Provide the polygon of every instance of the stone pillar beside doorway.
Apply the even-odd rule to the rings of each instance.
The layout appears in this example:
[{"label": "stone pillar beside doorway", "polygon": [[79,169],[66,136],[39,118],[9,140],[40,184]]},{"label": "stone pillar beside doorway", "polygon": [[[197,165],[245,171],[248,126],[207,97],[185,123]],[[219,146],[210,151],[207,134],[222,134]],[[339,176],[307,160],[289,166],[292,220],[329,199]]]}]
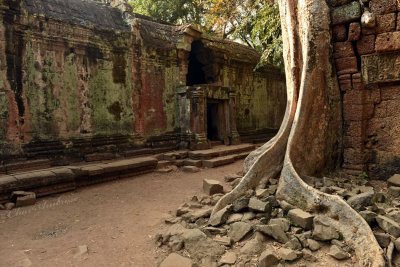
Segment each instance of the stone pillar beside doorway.
[{"label": "stone pillar beside doorway", "polygon": [[229,126],[230,132],[230,144],[232,145],[236,145],[241,143],[240,138],[240,136],[237,130],[236,121],[235,107],[236,103],[236,93],[233,88],[230,88],[229,97],[229,118],[230,128]]},{"label": "stone pillar beside doorway", "polygon": [[205,111],[206,113],[206,99],[205,94],[203,88],[199,87],[195,89],[195,90],[191,92],[191,106],[192,111],[190,117],[191,115],[191,132],[193,135],[193,139],[190,143],[190,149],[198,150],[201,149],[206,149],[210,148],[210,144],[208,141],[207,135],[206,120],[205,121],[206,116]]}]

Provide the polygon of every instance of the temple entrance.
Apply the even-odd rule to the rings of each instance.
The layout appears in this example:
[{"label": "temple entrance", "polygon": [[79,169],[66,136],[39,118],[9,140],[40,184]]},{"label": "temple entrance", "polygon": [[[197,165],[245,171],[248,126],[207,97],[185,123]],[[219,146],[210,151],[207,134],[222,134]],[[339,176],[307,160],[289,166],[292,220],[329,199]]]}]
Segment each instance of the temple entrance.
[{"label": "temple entrance", "polygon": [[218,115],[219,107],[219,103],[215,101],[213,102],[208,101],[207,104],[207,136],[208,140],[215,141],[219,141],[221,140],[219,132],[220,124],[219,116]]}]

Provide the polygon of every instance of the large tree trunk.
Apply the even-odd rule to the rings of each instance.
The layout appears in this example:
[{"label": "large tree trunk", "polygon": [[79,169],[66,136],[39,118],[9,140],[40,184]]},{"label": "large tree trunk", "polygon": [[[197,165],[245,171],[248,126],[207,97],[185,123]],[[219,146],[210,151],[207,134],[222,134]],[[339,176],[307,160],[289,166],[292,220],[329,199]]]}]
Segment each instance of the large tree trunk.
[{"label": "large tree trunk", "polygon": [[288,100],[285,116],[278,134],[267,143],[254,152],[246,159],[244,167],[245,174],[238,186],[220,200],[213,210],[213,214],[243,195],[250,189],[261,188],[265,186],[269,179],[280,175],[277,197],[292,203],[302,201],[301,206],[306,206],[311,210],[324,212],[333,224],[343,235],[348,244],[354,248],[361,266],[385,266],[383,252],[379,246],[369,226],[360,215],[339,197],[323,193],[309,186],[301,180],[300,175],[314,175],[333,169],[340,162],[342,123],[340,94],[336,77],[331,61],[332,57],[330,26],[330,12],[325,0],[280,0],[280,5],[287,85],[287,96]]}]

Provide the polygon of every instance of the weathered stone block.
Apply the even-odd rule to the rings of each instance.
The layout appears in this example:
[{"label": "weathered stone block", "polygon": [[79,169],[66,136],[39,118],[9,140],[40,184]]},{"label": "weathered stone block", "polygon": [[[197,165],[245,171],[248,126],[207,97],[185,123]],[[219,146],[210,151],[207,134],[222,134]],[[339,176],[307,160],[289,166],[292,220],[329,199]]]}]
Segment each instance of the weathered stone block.
[{"label": "weathered stone block", "polygon": [[208,195],[211,195],[219,193],[223,193],[223,187],[220,183],[219,181],[208,179],[204,179],[203,182],[203,192]]},{"label": "weathered stone block", "polygon": [[300,209],[293,209],[289,211],[288,216],[295,224],[307,230],[311,229],[313,225],[313,220],[314,216],[309,213],[304,211]]},{"label": "weathered stone block", "polygon": [[400,32],[392,32],[388,33],[384,33],[377,35],[375,44],[375,48],[377,52],[381,52],[394,51],[400,50]]},{"label": "weathered stone block", "polygon": [[[352,83],[353,89],[358,90],[363,90],[364,88],[364,84],[362,78],[362,74],[360,73],[356,73],[352,75]],[[362,103],[366,103],[365,101]],[[367,96],[366,94],[365,96]]]},{"label": "weathered stone block", "polygon": [[376,26],[376,33],[382,33],[395,31],[396,27],[396,13],[388,13],[390,14],[381,15],[377,15],[376,18],[377,23]]},{"label": "weathered stone block", "polygon": [[316,240],[324,241],[328,241],[333,239],[337,239],[339,238],[339,234],[336,230],[330,223],[328,218],[323,216],[316,216],[314,219],[314,223],[313,238]]},{"label": "weathered stone block", "polygon": [[[400,61],[400,52],[395,52],[393,53],[378,54],[370,55],[366,55],[361,57],[361,62],[362,74],[363,80],[366,85],[381,83],[386,82],[391,82],[400,81],[400,67],[392,67],[398,65]],[[382,94],[386,94],[386,92],[390,93],[390,90],[382,90]],[[376,90],[379,90],[378,86]]]},{"label": "weathered stone block", "polygon": [[338,75],[346,74],[350,74],[358,72],[358,68],[357,59],[356,57],[345,57],[347,58],[343,58],[337,59],[335,60],[337,72]]},{"label": "weathered stone block", "polygon": [[367,36],[362,36],[362,38],[361,39],[357,41],[357,50],[359,55],[363,55],[373,53],[375,52],[375,35],[365,35]]},{"label": "weathered stone block", "polygon": [[334,56],[337,60],[337,58],[354,57],[355,55],[353,46],[351,42],[337,42],[335,43],[334,44]]},{"label": "weathered stone block", "polygon": [[362,209],[371,204],[371,200],[374,195],[374,193],[373,191],[369,191],[361,194],[356,195],[348,199],[347,202],[351,207],[358,211],[362,210]]},{"label": "weathered stone block", "polygon": [[369,6],[372,12],[376,14],[384,14],[396,11],[398,3],[397,4],[397,0],[372,0],[369,2]]},{"label": "weathered stone block", "polygon": [[346,41],[347,37],[347,30],[345,25],[341,24],[339,25],[335,25],[332,29],[332,40],[335,42],[341,42]]},{"label": "weathered stone block", "polygon": [[244,222],[234,222],[230,227],[230,229],[228,233],[228,236],[231,237],[234,242],[238,242],[239,241],[247,235],[251,230],[252,229],[251,224]]},{"label": "weathered stone block", "polygon": [[353,21],[359,19],[361,16],[361,7],[358,1],[349,4],[334,8],[331,12],[332,22],[334,25],[339,24],[341,24]]},{"label": "weathered stone block", "polygon": [[338,75],[338,80],[341,91],[347,91],[352,89],[351,74],[344,74],[339,76]]},{"label": "weathered stone block", "polygon": [[344,119],[347,121],[360,121],[362,120],[371,118],[373,114],[374,110],[374,106],[371,102],[370,104],[367,103],[363,105],[352,104],[354,105],[345,105],[343,109]]},{"label": "weathered stone block", "polygon": [[400,225],[395,221],[387,217],[380,215],[379,214],[376,218],[376,220],[380,228],[381,228],[386,232],[392,235],[396,238],[400,237]]},{"label": "weathered stone block", "polygon": [[361,31],[361,27],[359,22],[354,22],[350,24],[349,27],[348,41],[356,41],[360,39]]},{"label": "weathered stone block", "polygon": [[16,197],[16,207],[20,207],[24,206],[33,205],[36,203],[36,194],[33,192],[24,192],[18,191],[20,194],[19,193]]},{"label": "weathered stone block", "polygon": [[260,200],[255,197],[254,197],[250,199],[248,204],[248,208],[256,211],[269,213],[271,210],[271,206],[269,202],[265,202]]},{"label": "weathered stone block", "polygon": [[258,266],[261,267],[267,267],[275,265],[279,260],[272,250],[268,249],[267,248],[260,256]]},{"label": "weathered stone block", "polygon": [[388,183],[391,185],[395,186],[400,187],[400,174],[396,174],[394,175],[388,179]]}]

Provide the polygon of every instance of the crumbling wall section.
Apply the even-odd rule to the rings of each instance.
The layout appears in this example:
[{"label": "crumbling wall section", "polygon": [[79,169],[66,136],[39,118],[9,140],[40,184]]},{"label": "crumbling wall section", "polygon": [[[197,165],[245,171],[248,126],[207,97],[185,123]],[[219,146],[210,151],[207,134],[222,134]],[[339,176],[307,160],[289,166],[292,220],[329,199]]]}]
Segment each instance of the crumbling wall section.
[{"label": "crumbling wall section", "polygon": [[376,178],[385,179],[400,171],[400,122],[399,118],[400,102],[399,94],[400,90],[400,2],[396,0],[345,1],[329,0],[331,6],[333,45],[336,69],[342,95],[343,104],[344,134],[343,168],[350,174],[356,175],[366,172]]}]

